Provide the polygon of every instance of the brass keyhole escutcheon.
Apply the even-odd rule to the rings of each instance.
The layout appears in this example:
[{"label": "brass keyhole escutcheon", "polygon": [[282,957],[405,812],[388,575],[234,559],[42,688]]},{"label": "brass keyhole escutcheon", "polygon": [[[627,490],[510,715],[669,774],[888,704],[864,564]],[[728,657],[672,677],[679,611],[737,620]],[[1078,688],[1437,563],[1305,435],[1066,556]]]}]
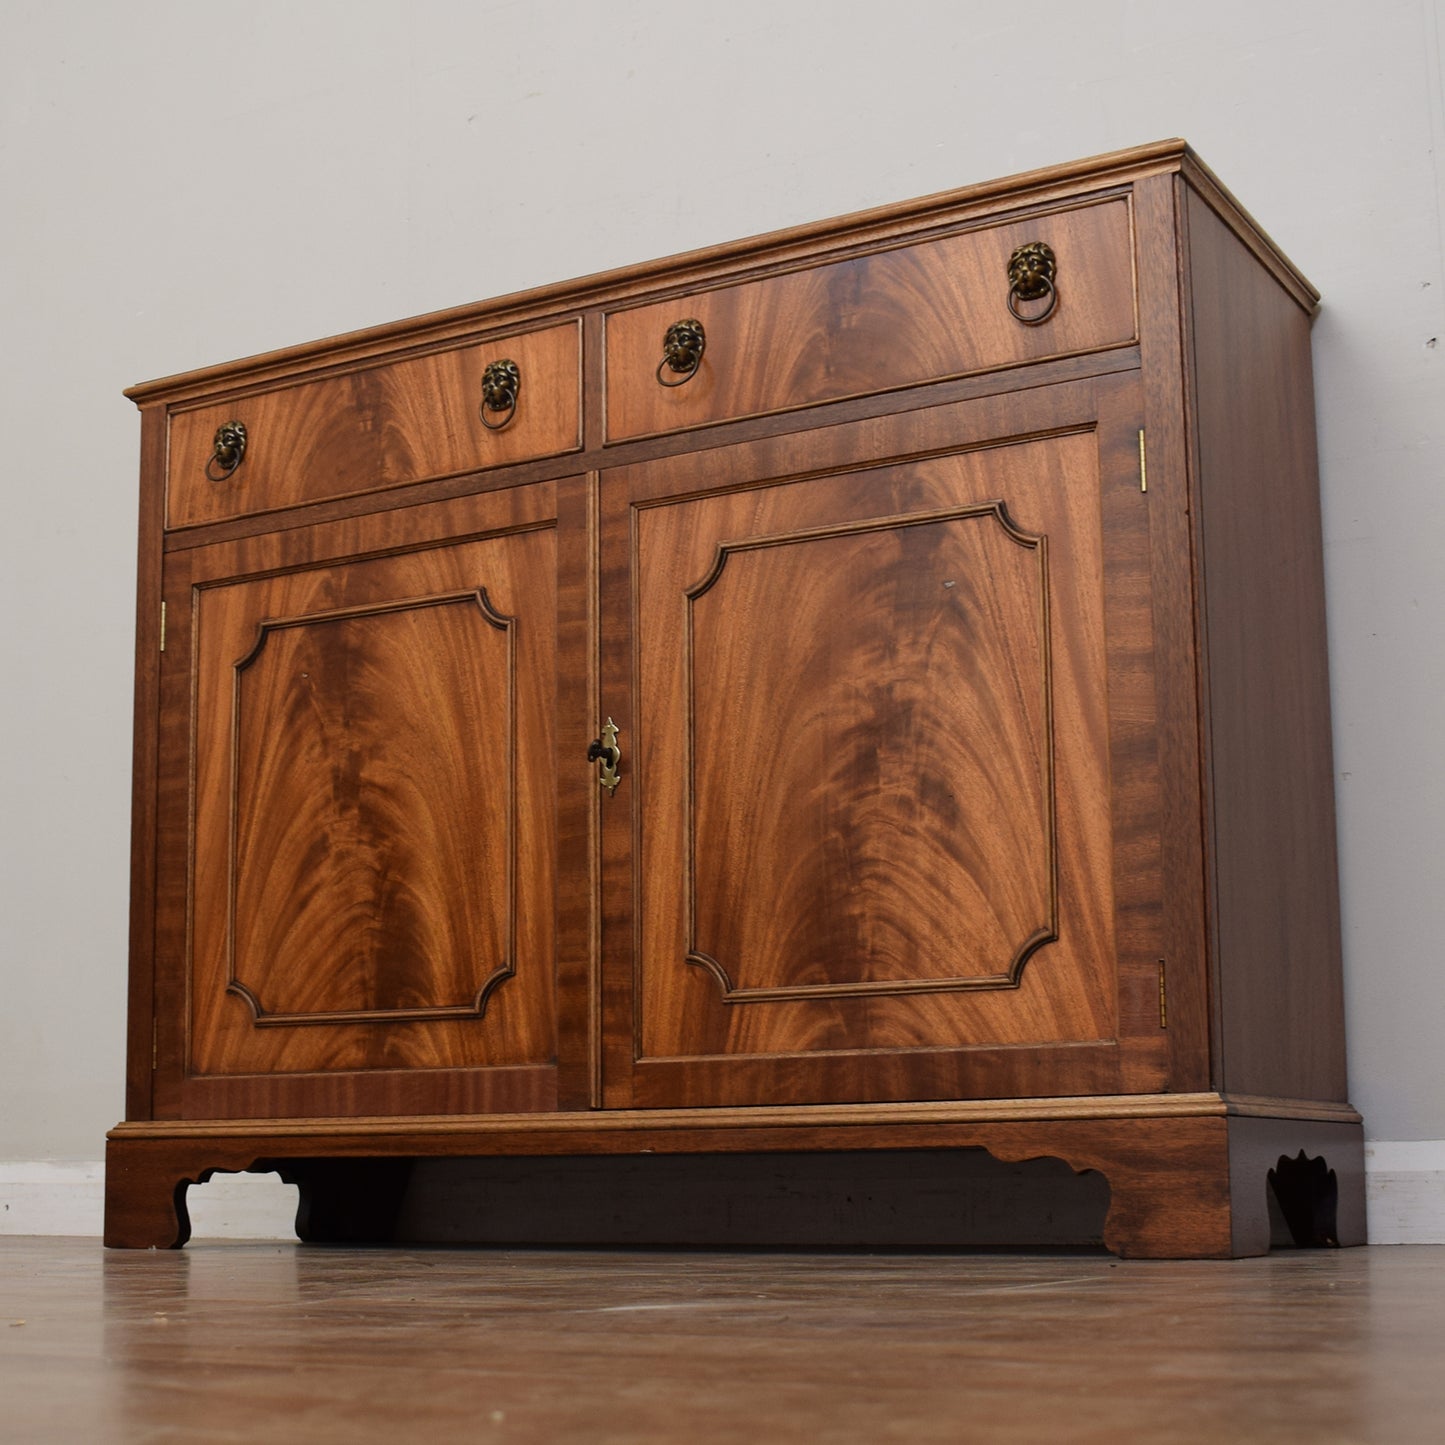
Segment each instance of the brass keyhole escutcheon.
[{"label": "brass keyhole escutcheon", "polygon": [[589,762],[600,762],[599,784],[611,794],[615,792],[620,780],[620,769],[621,751],[618,743],[619,729],[609,716],[602,729],[601,736],[590,744],[587,756]]}]

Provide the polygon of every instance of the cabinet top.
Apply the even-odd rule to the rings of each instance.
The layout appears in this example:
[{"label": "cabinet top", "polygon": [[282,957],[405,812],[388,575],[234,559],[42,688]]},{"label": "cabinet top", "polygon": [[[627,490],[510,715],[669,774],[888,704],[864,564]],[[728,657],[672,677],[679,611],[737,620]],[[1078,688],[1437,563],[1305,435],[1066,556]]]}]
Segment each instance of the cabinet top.
[{"label": "cabinet top", "polygon": [[1147,177],[1179,174],[1222,218],[1305,311],[1314,314],[1320,294],[1182,138],[1176,138],[1005,177],[696,250],[300,344],[135,385],[124,393],[138,405],[187,401],[219,391],[267,384],[341,364],[443,345],[592,308],[628,303],[671,290],[712,286],[733,276],[782,269],[811,257],[879,245],[914,235],[1116,188],[1126,190]]}]

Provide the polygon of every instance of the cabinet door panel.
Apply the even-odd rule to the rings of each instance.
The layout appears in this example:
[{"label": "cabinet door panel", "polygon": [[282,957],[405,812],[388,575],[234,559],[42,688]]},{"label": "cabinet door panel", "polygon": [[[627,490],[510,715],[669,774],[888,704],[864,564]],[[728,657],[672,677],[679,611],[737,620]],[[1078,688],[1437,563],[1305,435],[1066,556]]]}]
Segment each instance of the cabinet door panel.
[{"label": "cabinet door panel", "polygon": [[[234,862],[228,903],[229,989],[250,1004],[257,1025],[481,1016],[489,993],[515,973],[510,879],[516,817],[511,770],[515,619],[498,615],[484,587],[468,594],[442,591],[351,608],[318,610],[259,623],[255,646],[233,666],[229,804]],[[264,582],[226,600],[249,624],[256,610],[291,601]]]},{"label": "cabinet door panel", "polygon": [[[793,531],[722,544],[708,578],[690,589],[682,649],[688,672],[681,720],[691,758],[690,836],[685,843],[692,883],[689,962],[712,973],[731,1002],[876,996],[959,987],[1013,986],[1033,950],[1057,937],[1050,664],[1044,627],[1049,579],[1044,539],[1019,532],[998,502]],[[690,525],[732,532],[746,520],[725,518],[719,501]],[[654,512],[643,521],[644,550],[651,548]]]},{"label": "cabinet door panel", "polygon": [[[1129,1074],[1158,1083],[1158,1040],[1140,1033],[1120,968],[1110,671],[1125,666],[1122,635],[1111,662],[1106,573],[1140,565],[1148,549],[1113,556],[1101,522],[1107,476],[1097,420],[1050,433],[965,441],[935,418],[932,454],[899,459],[860,431],[860,456],[819,476],[768,475],[765,448],[737,448],[737,466],[710,465],[729,484],[694,491],[683,462],[627,469],[608,511],[620,521],[628,482],[632,619],[637,905],[631,977],[634,1101],[691,1101],[719,1088],[723,1100],[1102,1090]],[[1134,955],[1126,987],[1135,998],[1156,961]],[[1042,1063],[1024,1089],[1012,1084],[1023,1051]],[[879,1050],[905,1055],[878,1069]],[[926,418],[898,424],[927,434]]]},{"label": "cabinet door panel", "polygon": [[[193,733],[183,1095],[187,1112],[224,1114],[252,1110],[257,1079],[283,1112],[325,1112],[320,1101],[352,1096],[362,1112],[545,1104],[557,1059],[557,525],[546,518],[509,532],[233,575],[225,547],[192,563],[189,615],[172,636],[191,653]],[[406,1100],[389,1098],[404,1069]]]}]

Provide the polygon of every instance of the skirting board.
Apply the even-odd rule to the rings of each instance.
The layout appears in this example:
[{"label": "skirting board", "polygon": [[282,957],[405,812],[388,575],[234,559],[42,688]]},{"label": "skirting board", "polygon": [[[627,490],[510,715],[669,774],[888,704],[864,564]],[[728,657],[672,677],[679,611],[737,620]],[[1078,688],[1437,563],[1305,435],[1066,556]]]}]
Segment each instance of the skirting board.
[{"label": "skirting board", "polygon": [[1445,1244],[1445,1140],[1423,1141],[1375,1142],[1366,1144],[1367,1223],[1370,1243],[1384,1244]]},{"label": "skirting board", "polygon": [[[39,1235],[100,1236],[103,1231],[104,1197],[104,1165],[100,1162],[32,1162],[0,1163],[0,1235]],[[275,1175],[217,1175],[205,1186],[190,1189],[187,1200],[196,1239],[293,1240],[299,1190],[293,1185],[283,1185]]]},{"label": "skirting board", "polygon": [[[1445,1140],[1423,1141],[1376,1141],[1366,1145],[1366,1166],[1369,1240],[1373,1244],[1445,1244]],[[101,1235],[103,1214],[103,1165],[98,1162],[0,1162],[0,1235]],[[194,1239],[292,1239],[298,1191],[280,1183],[275,1176],[217,1175],[208,1185],[188,1191]]]}]

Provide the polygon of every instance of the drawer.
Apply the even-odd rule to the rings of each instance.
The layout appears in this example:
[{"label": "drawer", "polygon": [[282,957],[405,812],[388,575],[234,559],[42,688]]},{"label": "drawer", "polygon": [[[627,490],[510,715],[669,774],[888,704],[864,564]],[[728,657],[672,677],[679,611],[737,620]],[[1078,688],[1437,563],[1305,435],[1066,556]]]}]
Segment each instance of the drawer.
[{"label": "drawer", "polygon": [[[1118,197],[893,248],[608,314],[606,322],[607,440],[617,441],[894,389],[1001,367],[1131,343],[1137,335],[1131,217],[1128,199]],[[1011,314],[1008,265],[1015,249],[1038,240],[1050,246],[1056,259],[1056,303],[1045,321],[1028,325]],[[702,362],[685,382],[664,366],[659,374],[668,327],[685,317],[702,322],[706,338]],[[1049,307],[1046,298],[1014,303],[1029,321]]]},{"label": "drawer", "polygon": [[[175,529],[576,450],[580,445],[580,322],[571,321],[545,329],[360,369],[171,414],[168,446],[167,525]],[[482,375],[489,362],[514,360],[521,375],[515,412],[501,429],[488,429],[481,417]],[[213,464],[216,429],[235,420],[246,426],[244,459],[227,475]],[[487,411],[487,420],[503,420],[507,413]]]}]

